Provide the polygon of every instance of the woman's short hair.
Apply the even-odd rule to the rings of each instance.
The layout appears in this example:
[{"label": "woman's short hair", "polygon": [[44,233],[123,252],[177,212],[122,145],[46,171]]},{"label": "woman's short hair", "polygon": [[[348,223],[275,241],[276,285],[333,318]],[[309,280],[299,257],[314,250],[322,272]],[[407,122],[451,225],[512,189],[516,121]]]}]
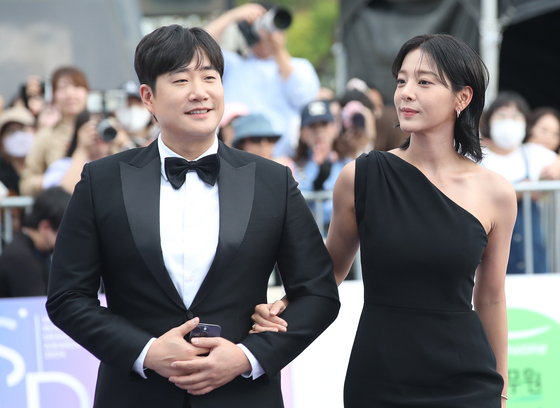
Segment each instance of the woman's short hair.
[{"label": "woman's short hair", "polygon": [[196,61],[196,69],[201,68],[205,54],[211,65],[222,77],[224,69],[223,55],[220,47],[212,36],[202,28],[197,27],[189,28],[175,24],[158,28],[143,38],[136,48],[134,65],[140,84],[149,85],[155,95],[156,80],[159,75],[173,71],[187,65],[192,61]]},{"label": "woman's short hair", "polygon": [[69,66],[58,68],[52,75],[51,79],[52,89],[53,94],[55,93],[58,87],[60,79],[64,77],[68,77],[71,79],[75,86],[83,87],[89,91],[89,86],[86,78],[83,72],[76,68]]},{"label": "woman's short hair", "polygon": [[531,110],[529,105],[525,98],[520,94],[514,91],[506,90],[499,93],[494,101],[490,105],[486,111],[482,116],[480,123],[480,132],[483,137],[490,139],[490,124],[489,126],[490,119],[497,109],[514,104],[516,108],[524,115],[526,122]]},{"label": "woman's short hair", "polygon": [[[392,68],[392,73],[395,79],[407,54],[413,50],[420,49],[423,55],[427,56],[437,69],[438,75],[444,86],[449,88],[456,93],[468,86],[472,87],[473,93],[471,102],[461,113],[460,117],[456,120],[454,132],[455,149],[459,154],[469,157],[477,162],[482,160],[482,153],[479,135],[479,123],[485,101],[485,93],[488,83],[488,71],[482,60],[474,50],[465,43],[452,36],[444,34],[428,34],[415,37],[403,44],[394,61]],[[410,136],[399,148],[406,149],[410,146]]]}]

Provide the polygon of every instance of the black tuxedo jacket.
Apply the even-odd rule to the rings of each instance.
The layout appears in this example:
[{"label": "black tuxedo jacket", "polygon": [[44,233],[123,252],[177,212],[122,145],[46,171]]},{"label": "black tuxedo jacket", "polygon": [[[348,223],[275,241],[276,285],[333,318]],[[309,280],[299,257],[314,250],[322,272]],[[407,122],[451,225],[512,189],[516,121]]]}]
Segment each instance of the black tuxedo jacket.
[{"label": "black tuxedo jacket", "polygon": [[[282,407],[279,371],[301,352],[335,319],[339,309],[338,294],[331,260],[309,209],[288,169],[273,162],[219,144],[221,167],[218,180],[220,215],[219,241],[214,261],[189,310],[184,305],[164,265],[160,241],[159,214],[161,163],[156,142],[147,147],[128,151],[87,164],[63,218],[55,247],[48,293],[47,309],[53,322],[76,341],[101,360],[95,398],[95,407],[153,407],[180,408],[188,397],[191,407]],[[221,325],[223,337],[235,343],[243,343],[257,358],[267,374],[256,380],[239,377],[204,396],[191,396],[154,372],[147,370],[147,381],[131,371],[133,364],[150,338],[159,336],[196,315],[204,322]],[[289,322],[288,332],[248,335],[255,305],[267,302],[267,282],[276,262],[291,304],[282,316]],[[99,306],[97,293],[101,277],[104,283],[108,307]]]}]

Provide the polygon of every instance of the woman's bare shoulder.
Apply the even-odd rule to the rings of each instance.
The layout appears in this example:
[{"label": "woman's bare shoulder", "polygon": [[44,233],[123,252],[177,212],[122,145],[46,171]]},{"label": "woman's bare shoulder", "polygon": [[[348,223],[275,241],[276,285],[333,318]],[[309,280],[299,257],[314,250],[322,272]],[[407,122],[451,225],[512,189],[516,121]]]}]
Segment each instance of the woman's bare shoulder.
[{"label": "woman's bare shoulder", "polygon": [[516,194],[512,184],[502,176],[482,166],[477,165],[476,175],[476,179],[481,191],[494,203],[499,206],[507,205],[511,206],[515,206],[517,201]]}]

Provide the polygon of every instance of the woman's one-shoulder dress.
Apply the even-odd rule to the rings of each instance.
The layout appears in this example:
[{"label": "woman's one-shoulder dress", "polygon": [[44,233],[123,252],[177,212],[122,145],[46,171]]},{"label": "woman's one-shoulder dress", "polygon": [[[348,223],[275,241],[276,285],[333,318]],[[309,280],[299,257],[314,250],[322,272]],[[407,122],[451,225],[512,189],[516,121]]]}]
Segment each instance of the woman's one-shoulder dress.
[{"label": "woman's one-shoulder dress", "polygon": [[364,290],[364,305],[350,359],[344,389],[345,408],[500,408],[503,378],[496,370],[496,361],[482,324],[471,304],[475,272],[487,243],[487,234],[479,220],[446,196],[415,167],[392,153],[372,151],[356,160],[355,205],[360,240]]}]

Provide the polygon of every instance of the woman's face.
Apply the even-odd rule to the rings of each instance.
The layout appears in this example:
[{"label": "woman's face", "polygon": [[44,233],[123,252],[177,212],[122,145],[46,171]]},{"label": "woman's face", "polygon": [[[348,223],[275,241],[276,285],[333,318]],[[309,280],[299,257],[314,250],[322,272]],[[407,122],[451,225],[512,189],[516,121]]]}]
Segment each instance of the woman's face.
[{"label": "woman's face", "polygon": [[394,101],[401,129],[406,133],[427,134],[443,131],[453,131],[456,115],[456,109],[461,105],[456,95],[441,82],[427,55],[422,55],[420,49],[416,49],[407,54],[398,73],[397,80],[397,88],[394,95]]},{"label": "woman's face", "polygon": [[69,76],[63,76],[58,81],[55,92],[53,96],[54,102],[60,111],[63,117],[75,117],[87,107],[87,98],[88,92],[86,88],[81,86],[77,86]]},{"label": "woman's face", "polygon": [[508,120],[508,119],[520,122],[526,124],[526,120],[523,114],[517,107],[515,103],[510,103],[509,105],[503,106],[495,110],[489,120],[490,126],[495,122],[499,121]]},{"label": "woman's face", "polygon": [[539,118],[529,132],[530,134],[528,142],[540,144],[553,151],[557,152],[560,145],[560,122],[553,114],[547,114]]}]

